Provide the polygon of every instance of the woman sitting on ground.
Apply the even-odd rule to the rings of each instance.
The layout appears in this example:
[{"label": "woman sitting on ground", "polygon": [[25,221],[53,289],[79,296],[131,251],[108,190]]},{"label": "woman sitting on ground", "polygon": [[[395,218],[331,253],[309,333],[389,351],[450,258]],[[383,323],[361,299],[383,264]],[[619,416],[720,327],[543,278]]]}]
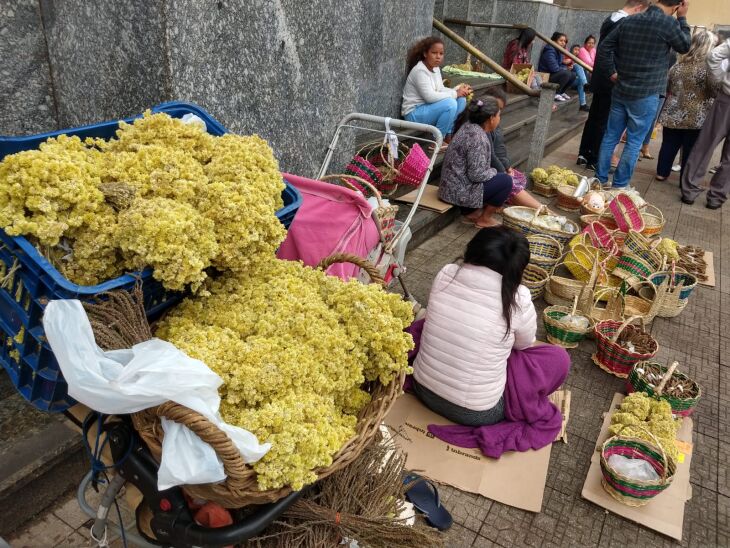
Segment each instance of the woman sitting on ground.
[{"label": "woman sitting on ground", "polygon": [[592,69],[595,65],[596,53],[596,40],[593,35],[589,35],[585,40],[583,46],[579,48],[578,54],[577,56]]},{"label": "woman sitting on ground", "polygon": [[[563,65],[563,57],[559,51],[550,44],[546,44],[543,48],[538,65],[538,71],[550,73],[549,82],[558,84],[559,88],[556,93],[555,100],[561,102],[571,100],[566,92],[575,82],[577,78],[577,74],[572,70],[572,66],[569,68]],[[567,44],[567,35],[556,31],[552,36],[552,41],[565,48]]]},{"label": "woman sitting on ground", "polygon": [[718,92],[718,86],[710,80],[706,60],[709,53],[717,44],[717,36],[712,32],[698,27],[693,34],[690,50],[687,54],[679,58],[678,62],[669,71],[666,100],[659,119],[662,126],[663,139],[657,164],[656,180],[663,181],[671,175],[673,162],[678,152],[681,151],[680,160],[681,169],[679,177],[680,181],[688,159]]},{"label": "woman sitting on ground", "polygon": [[504,393],[507,377],[507,361],[514,350],[522,350],[534,345],[536,339],[537,317],[528,289],[521,285],[522,274],[529,261],[530,255],[528,242],[522,234],[510,228],[500,226],[480,230],[467,246],[462,265],[447,264],[435,278],[430,294],[427,314],[414,367],[413,393],[431,410],[457,424],[472,426],[496,424],[504,419]]},{"label": "woman sitting on ground", "polygon": [[444,86],[439,67],[443,61],[444,47],[442,40],[436,37],[428,37],[419,41],[409,50],[407,58],[407,79],[404,87],[402,101],[402,116],[408,121],[422,123],[436,126],[442,133],[445,143],[449,142],[457,116],[465,109],[467,96],[471,93],[471,88],[465,84],[460,85],[453,89]]},{"label": "woman sitting on ground", "polygon": [[503,58],[502,65],[505,69],[510,70],[513,64],[530,64],[530,50],[535,38],[536,34],[532,28],[521,29],[519,36],[508,43],[505,50]]},{"label": "woman sitting on ground", "polygon": [[[442,168],[439,196],[443,201],[460,207],[463,214],[478,227],[494,226],[500,224],[493,217],[494,213],[505,203],[512,193],[513,187],[512,177],[506,173],[499,173],[491,164],[492,146],[489,134],[498,128],[501,120],[498,101],[493,97],[487,97],[472,103],[464,114],[465,121],[460,127],[446,153]],[[512,197],[513,203],[533,207],[539,207],[539,202],[523,190]]]}]

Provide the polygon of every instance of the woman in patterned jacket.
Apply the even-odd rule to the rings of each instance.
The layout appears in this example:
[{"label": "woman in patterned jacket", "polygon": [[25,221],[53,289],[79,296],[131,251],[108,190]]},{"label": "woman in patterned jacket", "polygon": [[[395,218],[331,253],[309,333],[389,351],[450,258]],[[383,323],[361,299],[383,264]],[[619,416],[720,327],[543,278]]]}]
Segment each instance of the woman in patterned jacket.
[{"label": "woman in patterned jacket", "polygon": [[717,42],[717,36],[712,32],[698,27],[693,35],[690,50],[670,70],[668,78],[668,91],[664,107],[659,120],[663,127],[663,140],[657,164],[656,180],[663,181],[669,177],[674,159],[681,149],[681,165],[680,180],[691,151],[694,146],[706,117],[711,108],[718,89],[709,79],[706,61],[707,55]]}]

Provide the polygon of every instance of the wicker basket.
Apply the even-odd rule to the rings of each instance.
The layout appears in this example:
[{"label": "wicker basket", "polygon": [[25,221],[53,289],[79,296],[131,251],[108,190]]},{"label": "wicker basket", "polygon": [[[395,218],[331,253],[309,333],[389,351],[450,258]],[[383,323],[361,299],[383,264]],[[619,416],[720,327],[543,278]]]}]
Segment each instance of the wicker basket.
[{"label": "wicker basket", "polygon": [[697,277],[692,274],[684,272],[675,272],[658,272],[649,277],[649,280],[656,288],[657,293],[661,296],[662,300],[661,306],[656,314],[661,317],[670,318],[678,316],[684,309],[688,303],[688,299],[697,284]]},{"label": "wicker basket", "polygon": [[[258,489],[257,475],[253,468],[244,462],[240,453],[228,436],[200,414],[173,402],[167,402],[161,405],[132,414],[133,424],[157,461],[161,459],[164,433],[161,423],[162,418],[183,424],[213,448],[222,462],[227,478],[221,483],[185,486],[185,491],[191,496],[215,502],[226,508],[240,508],[248,505],[269,503],[280,499],[292,492],[290,487],[262,491]],[[351,464],[372,441],[379,431],[382,421],[401,392],[405,376],[404,371],[386,386],[377,382],[364,384],[363,389],[371,393],[371,401],[359,414],[355,435],[333,456],[332,465],[314,470],[320,480]],[[339,254],[323,260],[318,267],[325,269],[336,262],[353,262],[371,274],[374,282],[383,284],[383,280],[374,267],[358,256]]]},{"label": "wicker basket", "polygon": [[[574,232],[568,232],[560,230],[553,230],[534,225],[534,223],[538,216],[545,211],[545,207],[536,210],[532,208],[521,206],[512,206],[504,209],[502,213],[504,225],[521,231],[525,236],[536,235],[547,235],[556,239],[561,245],[565,246],[573,236],[579,233],[578,225],[572,221],[568,220],[567,222],[572,228]],[[530,219],[524,218],[518,214],[521,212],[529,212],[532,216]]]},{"label": "wicker basket", "polygon": [[527,237],[530,249],[530,263],[547,270],[551,269],[559,261],[563,254],[563,246],[553,237],[545,235],[533,235]]},{"label": "wicker basket", "polygon": [[645,226],[641,233],[646,236],[655,236],[661,233],[666,223],[666,220],[661,210],[655,206],[648,203],[641,212],[642,218],[643,216]]},{"label": "wicker basket", "polygon": [[556,188],[548,184],[544,183],[539,183],[533,180],[532,183],[532,191],[537,194],[546,197],[554,197],[557,193]]},{"label": "wicker basket", "polygon": [[655,272],[655,268],[650,260],[640,256],[629,253],[625,253],[618,259],[616,267],[612,270],[614,275],[628,281],[639,280],[645,279]]},{"label": "wicker basket", "polygon": [[620,192],[609,204],[609,208],[613,214],[615,220],[619,229],[624,232],[631,230],[635,230],[639,232],[643,231],[645,227],[644,219],[639,209],[628,195]]},{"label": "wicker basket", "polygon": [[557,189],[557,194],[556,207],[562,210],[570,212],[579,211],[583,198],[572,196],[576,189],[576,187],[569,185],[560,185]]},{"label": "wicker basket", "polygon": [[[676,464],[673,459],[668,458],[661,445],[652,434],[647,431],[656,443],[651,443],[643,439],[621,436],[610,437],[603,445],[601,451],[600,465],[602,473],[602,484],[605,490],[616,500],[628,506],[637,507],[646,505],[652,498],[666,489],[671,484],[676,472]],[[611,467],[608,462],[609,457],[614,454],[621,455],[629,458],[645,460],[651,465],[660,477],[652,481],[638,480],[623,475]]]},{"label": "wicker basket", "polygon": [[587,214],[581,215],[580,220],[580,225],[584,228],[589,224],[593,222],[599,222],[604,225],[607,229],[612,230],[618,229],[618,225],[613,217],[610,213],[611,212],[607,212],[603,214]]},{"label": "wicker basket", "polygon": [[[653,251],[660,240],[651,240],[643,234],[634,230],[630,230],[625,237],[621,249],[623,253],[629,253],[642,256],[647,252]],[[659,254],[652,256],[652,262],[658,258],[661,260],[661,256]],[[656,264],[657,268],[661,265],[660,264]]]},{"label": "wicker basket", "polygon": [[[646,334],[643,318],[634,315],[623,322],[616,320],[608,320],[597,323],[594,329],[594,335],[597,347],[596,353],[592,355],[593,362],[605,371],[620,378],[627,378],[635,364],[640,361],[649,359],[656,355],[658,348],[658,342],[652,337],[653,348],[651,352],[645,353],[632,352],[617,342],[622,333],[626,333],[629,338]],[[630,325],[638,319],[642,321],[641,327]]]},{"label": "wicker basket", "polygon": [[[648,324],[657,316],[662,309],[665,295],[661,292],[650,282],[646,280],[640,280],[639,282],[627,288],[624,295],[624,312],[626,316],[639,316]],[[632,290],[635,294],[629,293]]]},{"label": "wicker basket", "polygon": [[[675,362],[668,368],[657,363],[644,361],[650,358],[647,358],[633,366],[627,378],[626,387],[628,393],[637,392],[643,392],[652,397],[658,397],[667,401],[671,405],[673,415],[686,416],[692,414],[698,403],[701,396],[701,387],[693,380],[681,372],[675,371],[679,363]],[[672,378],[681,381],[687,388],[687,393],[693,395],[683,398],[663,394],[667,382]],[[656,379],[647,379],[647,366],[656,367],[662,379],[656,387]]]},{"label": "wicker basket", "polygon": [[613,231],[609,230],[606,226],[599,221],[595,221],[588,224],[583,230],[589,237],[594,247],[604,250],[612,255],[619,255],[619,249],[617,244],[613,235]]},{"label": "wicker basket", "polygon": [[569,326],[559,320],[568,315],[576,316],[578,297],[575,297],[572,309],[564,306],[550,306],[545,309],[543,313],[543,320],[549,342],[567,348],[573,348],[577,347],[579,342],[584,339],[587,333],[591,331],[590,321],[586,328],[580,328]]},{"label": "wicker basket", "polygon": [[533,301],[541,296],[550,276],[546,270],[533,264],[528,264],[523,273],[522,280],[522,285],[525,285],[529,290]]}]

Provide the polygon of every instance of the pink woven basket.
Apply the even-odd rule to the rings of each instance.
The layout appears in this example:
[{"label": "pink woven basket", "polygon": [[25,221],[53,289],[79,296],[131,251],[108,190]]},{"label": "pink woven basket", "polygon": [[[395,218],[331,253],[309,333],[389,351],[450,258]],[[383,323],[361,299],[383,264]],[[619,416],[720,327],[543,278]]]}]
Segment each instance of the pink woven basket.
[{"label": "pink woven basket", "polygon": [[641,233],[645,227],[645,221],[638,208],[628,195],[620,193],[609,203],[609,208],[613,214],[619,230],[628,233],[630,229]]},{"label": "pink woven basket", "polygon": [[605,225],[598,221],[590,222],[583,230],[583,233],[588,234],[594,246],[597,248],[603,249],[612,255],[619,255],[619,248],[615,240],[612,232]]},{"label": "pink woven basket", "polygon": [[[383,191],[383,176],[375,165],[360,155],[355,155],[345,169],[345,174],[352,175],[363,179],[371,184],[379,190]],[[360,190],[364,195],[368,195],[366,189],[354,178],[349,178],[345,181]]]},{"label": "pink woven basket", "polygon": [[418,187],[423,181],[423,179],[427,172],[430,164],[430,160],[418,143],[414,143],[411,147],[407,155],[397,168],[398,172],[393,182]]}]

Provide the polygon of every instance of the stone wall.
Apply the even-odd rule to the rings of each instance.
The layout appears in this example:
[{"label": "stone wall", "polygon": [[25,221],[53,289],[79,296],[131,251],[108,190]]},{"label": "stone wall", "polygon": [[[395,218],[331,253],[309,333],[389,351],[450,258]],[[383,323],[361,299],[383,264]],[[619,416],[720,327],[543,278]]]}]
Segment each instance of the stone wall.
[{"label": "stone wall", "polygon": [[[348,112],[361,111],[386,116],[399,116],[406,50],[417,38],[430,34],[434,0],[312,0],[150,0],[82,2],[75,0],[3,0],[0,9],[0,52],[5,62],[0,87],[4,100],[0,107],[0,134],[32,133],[135,114],[159,102],[176,99],[198,103],[231,130],[242,133],[256,132],[270,141],[283,169],[312,176],[321,162],[338,120]],[[49,114],[41,117],[39,107],[43,106]]]}]

